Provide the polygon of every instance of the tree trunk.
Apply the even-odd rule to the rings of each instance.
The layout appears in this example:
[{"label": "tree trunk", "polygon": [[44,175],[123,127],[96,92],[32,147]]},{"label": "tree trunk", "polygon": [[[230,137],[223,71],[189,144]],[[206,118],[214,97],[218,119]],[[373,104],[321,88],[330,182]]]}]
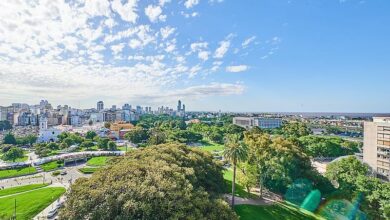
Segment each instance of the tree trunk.
[{"label": "tree trunk", "polygon": [[234,207],[235,199],[235,187],[236,171],[236,163],[234,160],[233,169],[233,174],[232,189],[232,199],[231,206]]},{"label": "tree trunk", "polygon": [[260,177],[259,180],[259,197],[262,198],[263,194],[263,186],[262,177]]}]

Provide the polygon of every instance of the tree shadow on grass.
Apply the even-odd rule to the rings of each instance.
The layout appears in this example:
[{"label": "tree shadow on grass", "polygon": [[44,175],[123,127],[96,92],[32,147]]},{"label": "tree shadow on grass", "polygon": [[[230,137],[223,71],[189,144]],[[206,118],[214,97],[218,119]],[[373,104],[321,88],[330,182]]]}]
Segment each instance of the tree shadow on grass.
[{"label": "tree shadow on grass", "polygon": [[310,215],[299,210],[299,208],[282,203],[278,203],[273,205],[267,206],[245,205],[239,205],[235,206],[235,212],[239,215],[241,220],[255,220],[259,219],[276,220],[282,219],[287,220],[312,220],[319,219],[312,215]]}]

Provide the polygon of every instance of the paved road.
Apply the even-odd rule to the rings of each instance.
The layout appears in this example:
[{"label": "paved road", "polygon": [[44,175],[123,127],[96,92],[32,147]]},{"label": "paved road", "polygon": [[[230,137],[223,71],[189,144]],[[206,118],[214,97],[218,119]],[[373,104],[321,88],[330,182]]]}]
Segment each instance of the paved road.
[{"label": "paved road", "polygon": [[65,187],[69,187],[70,183],[81,177],[86,177],[91,176],[82,173],[78,171],[78,169],[86,165],[84,164],[77,164],[79,165],[65,167],[64,170],[68,173],[65,175],[59,175],[55,177],[50,174],[53,172],[43,172],[33,175],[26,176],[0,180],[0,188],[4,187],[5,188],[13,187],[18,186],[30,184],[47,183],[51,183],[55,184],[56,183],[60,184]]}]

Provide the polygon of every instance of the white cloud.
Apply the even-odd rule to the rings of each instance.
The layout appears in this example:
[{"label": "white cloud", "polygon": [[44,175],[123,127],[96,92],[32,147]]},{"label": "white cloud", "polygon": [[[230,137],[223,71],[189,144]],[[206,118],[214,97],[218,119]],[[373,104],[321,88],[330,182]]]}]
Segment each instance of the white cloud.
[{"label": "white cloud", "polygon": [[204,49],[208,47],[208,43],[206,42],[195,42],[197,43],[192,43],[190,46],[192,51],[194,52],[199,51],[199,50]]},{"label": "white cloud", "polygon": [[222,41],[218,44],[220,45],[219,48],[216,49],[214,56],[216,58],[223,58],[228,50],[230,46],[230,41],[224,40],[226,41]]},{"label": "white cloud", "polygon": [[184,97],[198,97],[221,95],[219,96],[233,95],[242,94],[245,88],[243,85],[239,84],[214,83],[213,83],[212,84],[189,87],[185,89],[176,91],[173,93],[177,98],[177,96]]},{"label": "white cloud", "polygon": [[158,6],[148,5],[145,9],[145,16],[146,14],[151,22],[155,22],[159,20],[161,17],[164,21],[165,20],[164,16],[160,17],[162,12],[162,10],[160,6]]},{"label": "white cloud", "polygon": [[[88,103],[97,98],[106,98],[112,102],[121,102],[125,100],[136,101],[138,97],[147,96],[156,97],[162,94],[182,95],[188,97],[204,97],[208,95],[237,94],[242,91],[243,85],[217,83],[200,86],[199,78],[221,67],[222,61],[217,63],[203,62],[210,59],[214,52],[208,47],[216,43],[201,41],[188,45],[186,41],[179,37],[180,26],[176,27],[155,25],[137,24],[137,0],[109,0],[88,0],[85,4],[82,0],[70,1],[66,0],[38,1],[18,0],[20,1],[0,1],[0,61],[0,102],[28,101],[43,98],[63,103],[74,102]],[[193,77],[192,86],[179,90],[174,89],[188,80],[188,77]],[[168,0],[160,0],[158,7],[165,12]],[[152,18],[161,21],[166,19],[162,12]],[[154,102],[165,102],[171,97],[167,96]],[[186,51],[190,46],[192,57],[186,57]],[[191,12],[191,16],[196,16],[198,12]],[[57,95],[66,93],[67,97]]]},{"label": "white cloud", "polygon": [[227,72],[234,72],[234,73],[246,71],[248,68],[248,66],[244,65],[239,65],[235,66],[227,66],[226,69]]},{"label": "white cloud", "polygon": [[142,47],[142,42],[136,39],[131,39],[129,43],[129,47],[133,49],[136,49]]},{"label": "white cloud", "polygon": [[174,33],[176,29],[172,27],[168,26],[167,27],[161,28],[160,31],[161,35],[163,40],[167,38],[172,34]]},{"label": "white cloud", "polygon": [[198,4],[199,4],[199,0],[186,0],[184,4],[186,8],[190,8]]},{"label": "white cloud", "polygon": [[170,3],[172,1],[170,0],[159,0],[159,5],[163,7],[166,3]]},{"label": "white cloud", "polygon": [[180,14],[184,16],[186,18],[194,17],[199,16],[199,13],[197,12],[187,13],[183,11],[181,11]]},{"label": "white cloud", "polygon": [[110,8],[110,4],[108,0],[86,0],[85,5],[85,9],[87,13],[93,16],[110,16],[111,13]]},{"label": "white cloud", "polygon": [[115,20],[111,18],[107,19],[104,21],[104,23],[105,25],[110,28],[113,28],[116,24]]},{"label": "white cloud", "polygon": [[242,47],[244,48],[248,47],[248,45],[252,43],[256,38],[256,36],[253,36],[247,39],[242,43]]},{"label": "white cloud", "polygon": [[173,44],[171,44],[167,46],[165,50],[165,51],[169,53],[173,52],[176,48],[177,47]]},{"label": "white cloud", "polygon": [[119,43],[121,44],[113,45],[111,47],[112,52],[113,50],[114,55],[116,55],[122,52],[122,51],[125,46],[125,44],[123,43]]},{"label": "white cloud", "polygon": [[198,53],[198,57],[204,61],[206,61],[210,58],[209,57],[210,52],[206,51],[201,51]]},{"label": "white cloud", "polygon": [[122,5],[121,0],[114,0],[111,5],[112,10],[118,13],[122,19],[122,20],[134,23],[136,23],[138,16],[136,12],[137,8],[137,0],[128,0],[126,4]]}]

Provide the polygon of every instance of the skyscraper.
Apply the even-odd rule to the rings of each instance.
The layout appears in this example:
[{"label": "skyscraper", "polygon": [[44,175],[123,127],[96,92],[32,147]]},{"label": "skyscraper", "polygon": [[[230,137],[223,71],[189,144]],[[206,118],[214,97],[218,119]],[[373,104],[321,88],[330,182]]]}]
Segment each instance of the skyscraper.
[{"label": "skyscraper", "polygon": [[181,100],[178,101],[177,111],[180,112],[182,107]]},{"label": "skyscraper", "polygon": [[130,105],[126,103],[126,105],[125,103],[122,107],[123,110],[131,110],[131,106]]},{"label": "skyscraper", "polygon": [[104,109],[104,105],[103,101],[99,101],[98,103],[97,101],[97,111],[100,111]]}]

